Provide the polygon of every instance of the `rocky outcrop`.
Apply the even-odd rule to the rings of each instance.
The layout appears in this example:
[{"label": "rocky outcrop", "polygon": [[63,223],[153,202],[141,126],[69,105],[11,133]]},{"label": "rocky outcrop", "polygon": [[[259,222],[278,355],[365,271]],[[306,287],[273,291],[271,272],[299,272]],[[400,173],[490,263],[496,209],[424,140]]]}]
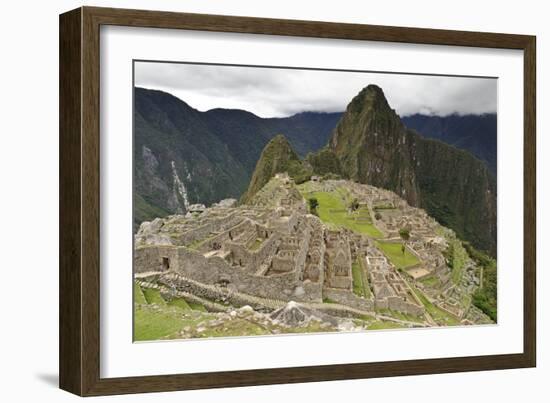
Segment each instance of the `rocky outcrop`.
[{"label": "rocky outcrop", "polygon": [[290,301],[283,307],[271,313],[270,318],[277,323],[289,327],[299,327],[308,325],[310,321],[315,320],[328,323],[334,326],[338,326],[338,320],[331,316],[292,301]]}]

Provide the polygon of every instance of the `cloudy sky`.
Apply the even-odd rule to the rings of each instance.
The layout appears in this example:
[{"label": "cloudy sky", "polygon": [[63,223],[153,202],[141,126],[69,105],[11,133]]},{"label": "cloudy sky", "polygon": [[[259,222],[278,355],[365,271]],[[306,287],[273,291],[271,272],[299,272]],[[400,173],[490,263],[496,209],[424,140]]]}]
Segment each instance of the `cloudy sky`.
[{"label": "cloudy sky", "polygon": [[163,90],[172,94],[199,110],[204,111],[215,108],[244,109],[262,117],[282,117],[305,111],[339,112],[344,110],[352,98],[363,88],[369,84],[376,84],[383,89],[390,105],[402,116],[418,113],[439,115],[460,114],[476,114],[497,112],[497,80],[488,78],[473,78],[354,72],[304,70],[277,68],[242,67],[169,63],[135,62],[135,86]]}]

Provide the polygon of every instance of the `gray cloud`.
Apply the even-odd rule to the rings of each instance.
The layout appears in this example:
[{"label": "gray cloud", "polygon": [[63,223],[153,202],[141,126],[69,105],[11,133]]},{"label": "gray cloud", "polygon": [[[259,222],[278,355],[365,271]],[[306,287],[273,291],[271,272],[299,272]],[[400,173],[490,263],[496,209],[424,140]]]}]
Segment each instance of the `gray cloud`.
[{"label": "gray cloud", "polygon": [[476,114],[497,112],[497,83],[496,79],[353,72],[301,70],[278,68],[239,67],[147,62],[135,62],[135,86],[164,90],[171,93],[195,108],[203,111],[215,108],[225,108],[244,109],[263,117],[287,116],[304,111],[321,111],[330,112],[343,111],[352,98],[363,88],[369,84],[377,84],[382,88],[391,106],[402,116],[418,113],[441,115],[458,114]]}]

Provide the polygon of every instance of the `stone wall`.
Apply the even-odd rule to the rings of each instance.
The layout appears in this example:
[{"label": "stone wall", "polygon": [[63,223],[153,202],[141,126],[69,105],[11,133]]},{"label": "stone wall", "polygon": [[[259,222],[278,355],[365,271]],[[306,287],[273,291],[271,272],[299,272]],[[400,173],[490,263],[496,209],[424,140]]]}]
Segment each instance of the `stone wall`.
[{"label": "stone wall", "polygon": [[[158,267],[161,254],[168,250],[172,258],[170,269],[184,276],[202,283],[209,284],[228,283],[240,292],[265,298],[278,299],[288,301],[293,300],[298,302],[307,301],[322,301],[321,284],[313,283],[305,284],[296,280],[296,274],[292,272],[274,275],[267,277],[253,275],[238,267],[232,267],[222,258],[215,256],[207,258],[198,252],[182,247],[162,247],[153,246],[136,249],[135,272],[141,272],[152,271],[150,267]],[[304,292],[306,287],[308,292]]]},{"label": "stone wall", "polygon": [[241,218],[237,217],[235,211],[227,216],[222,218],[210,221],[203,225],[196,228],[180,234],[177,238],[179,245],[184,245],[189,244],[196,240],[200,240],[204,239],[209,236],[212,232],[216,232],[223,231],[236,225],[241,221]]},{"label": "stone wall", "polygon": [[423,315],[426,309],[422,306],[417,305],[409,302],[398,296],[392,296],[382,300],[376,300],[376,307],[378,308],[387,309],[417,316]]},{"label": "stone wall", "polygon": [[346,290],[327,288],[323,288],[323,296],[341,304],[351,306],[360,309],[368,311],[374,311],[374,304],[373,300],[371,300],[359,297],[352,292]]},{"label": "stone wall", "polygon": [[309,248],[309,244],[311,236],[311,230],[308,225],[303,225],[305,226],[303,234],[300,240],[300,246],[297,254],[295,257],[294,271],[295,271],[297,279],[303,279],[303,274],[305,267],[305,263],[307,255]]},{"label": "stone wall", "polygon": [[172,246],[151,246],[147,247],[141,247],[136,249],[134,253],[134,273],[153,272],[158,272],[170,270],[179,266],[179,258],[178,247]]}]

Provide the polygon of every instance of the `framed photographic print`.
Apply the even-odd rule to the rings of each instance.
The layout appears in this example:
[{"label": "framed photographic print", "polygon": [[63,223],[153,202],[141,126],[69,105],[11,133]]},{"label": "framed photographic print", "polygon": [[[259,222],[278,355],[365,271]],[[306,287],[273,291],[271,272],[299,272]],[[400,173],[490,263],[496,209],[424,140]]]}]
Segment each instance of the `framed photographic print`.
[{"label": "framed photographic print", "polygon": [[530,367],[536,363],[535,288],[535,37],[519,35],[82,7],[60,16],[60,387],[82,396]]}]

